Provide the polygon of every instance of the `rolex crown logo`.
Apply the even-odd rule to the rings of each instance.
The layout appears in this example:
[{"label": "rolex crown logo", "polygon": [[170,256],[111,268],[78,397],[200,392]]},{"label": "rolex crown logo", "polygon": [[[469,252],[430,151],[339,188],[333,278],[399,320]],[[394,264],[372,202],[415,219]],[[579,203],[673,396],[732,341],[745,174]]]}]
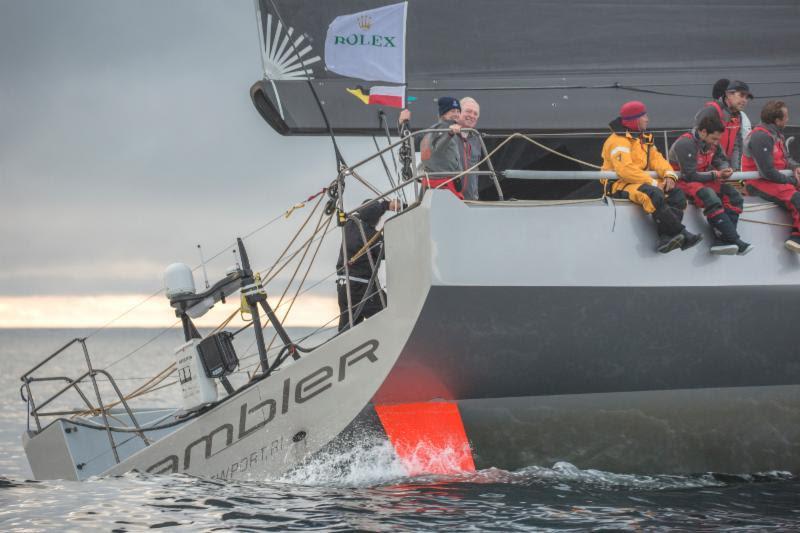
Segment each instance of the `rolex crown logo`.
[{"label": "rolex crown logo", "polygon": [[366,15],[361,15],[363,16],[358,17],[357,22],[358,26],[363,30],[367,30],[371,28],[373,22],[370,16]]}]

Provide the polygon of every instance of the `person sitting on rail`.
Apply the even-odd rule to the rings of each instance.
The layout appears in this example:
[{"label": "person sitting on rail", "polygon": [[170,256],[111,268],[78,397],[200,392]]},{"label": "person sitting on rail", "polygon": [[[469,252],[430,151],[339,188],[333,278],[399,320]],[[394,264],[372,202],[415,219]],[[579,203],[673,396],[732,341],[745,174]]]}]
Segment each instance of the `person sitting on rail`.
[{"label": "person sitting on rail", "polygon": [[[386,294],[381,287],[377,275],[372,274],[378,270],[382,256],[383,239],[377,228],[380,218],[389,210],[398,212],[400,205],[397,200],[383,200],[370,203],[370,200],[365,200],[361,207],[349,217],[344,227],[344,246],[341,246],[337,263],[337,294],[340,313],[339,318],[338,330],[342,331],[350,326],[350,313],[354,325],[382,310],[385,306]],[[343,248],[348,256],[347,272],[344,267]],[[350,297],[348,302],[348,285]]]},{"label": "person sitting on rail", "polygon": [[[750,132],[750,121],[743,112],[748,103],[753,97],[747,84],[739,80],[730,81],[723,79],[717,82],[712,90],[712,96],[715,100],[707,103],[695,116],[695,126],[699,125],[700,120],[707,116],[717,116],[723,124],[725,128],[720,140],[720,146],[734,171],[738,171],[741,166],[741,159],[743,151],[744,138]],[[727,82],[727,86],[723,89],[722,84]]]},{"label": "person sitting on rail", "polygon": [[461,110],[460,102],[451,96],[438,97],[439,121],[429,129],[441,129],[446,131],[426,133],[420,144],[420,158],[423,172],[449,172],[452,176],[438,176],[430,178],[423,178],[423,188],[436,188],[440,185],[449,190],[460,199],[464,199],[462,181],[459,177],[453,181],[452,177],[464,171],[464,158],[462,154],[464,144],[460,136],[461,126],[458,122]]},{"label": "person sitting on rail", "polygon": [[673,169],[680,171],[680,179],[676,186],[683,191],[690,201],[702,210],[713,231],[714,240],[709,252],[718,255],[744,255],[753,250],[753,246],[741,240],[736,228],[743,205],[743,197],[732,185],[724,182],[734,172],[719,146],[719,140],[726,128],[716,115],[707,115],[702,118],[695,129],[680,136],[670,148],[668,156]]},{"label": "person sitting on rail", "polygon": [[[746,181],[748,194],[759,196],[783,207],[790,213],[792,220],[792,228],[790,236],[784,243],[787,249],[800,254],[800,164],[792,159],[786,146],[783,130],[790,120],[787,105],[781,100],[771,100],[766,103],[761,111],[761,123],[755,127],[745,141],[744,154],[742,158],[742,171],[758,171],[759,179]],[[788,169],[793,171],[793,175],[785,176],[779,171]]]},{"label": "person sitting on rail", "polygon": [[[658,235],[657,252],[667,253],[677,248],[688,249],[702,240],[702,236],[690,233],[681,222],[687,203],[684,192],[676,187],[678,177],[668,162],[654,145],[652,134],[646,132],[649,121],[645,104],[638,101],[630,101],[621,106],[619,116],[609,124],[612,133],[605,142],[602,150],[603,164],[602,169],[614,171],[618,178],[612,185],[611,192],[614,197],[627,199],[641,206],[645,212],[651,214],[656,224]],[[656,171],[657,179],[652,178],[648,171]]]}]

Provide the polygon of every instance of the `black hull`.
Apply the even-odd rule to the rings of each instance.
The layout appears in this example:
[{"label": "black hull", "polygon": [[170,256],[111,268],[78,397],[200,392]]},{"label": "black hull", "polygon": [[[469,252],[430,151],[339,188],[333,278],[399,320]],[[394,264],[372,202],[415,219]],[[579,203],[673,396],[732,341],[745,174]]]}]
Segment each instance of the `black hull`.
[{"label": "black hull", "polygon": [[380,402],[397,403],[436,399],[459,400],[670,390],[789,385],[800,383],[800,364],[793,335],[800,315],[800,286],[683,287],[432,287],[410,339],[378,396]]},{"label": "black hull", "polygon": [[679,390],[470,400],[457,402],[478,469],[496,466],[510,470],[532,465],[549,466],[559,461],[566,461],[585,469],[590,468],[613,472],[653,474],[718,472],[727,473],[752,473],[776,470],[800,472],[800,386],[776,386],[747,388]]},{"label": "black hull", "polygon": [[[420,207],[404,215],[419,219],[414,231],[394,231],[391,220],[386,227],[389,309],[403,292],[420,284],[427,287],[419,314],[405,316],[415,324],[397,360],[369,406],[351,426],[350,443],[388,440],[410,474],[494,467],[510,470],[565,461],[580,467],[632,473],[750,473],[777,470],[800,472],[800,365],[793,335],[800,312],[799,257],[783,249],[785,214],[748,201],[741,232],[759,248],[745,257],[720,257],[709,254],[707,241],[690,250],[661,255],[652,250],[655,233],[651,222],[636,206],[615,202],[463,204],[445,192],[426,195]],[[701,214],[691,209],[684,220],[692,231],[708,232]],[[454,461],[431,461],[436,449]],[[403,246],[391,246],[395,239],[406,239]]]},{"label": "black hull", "polygon": [[[774,470],[800,471],[800,362],[792,345],[800,291],[797,286],[693,287],[433,287],[409,341],[374,401],[378,405],[415,404],[443,401],[457,404],[476,468],[498,467],[508,470],[567,461],[579,467],[633,473],[756,472]],[[381,420],[371,407],[360,416],[353,427],[368,428],[372,435],[382,435]]]}]

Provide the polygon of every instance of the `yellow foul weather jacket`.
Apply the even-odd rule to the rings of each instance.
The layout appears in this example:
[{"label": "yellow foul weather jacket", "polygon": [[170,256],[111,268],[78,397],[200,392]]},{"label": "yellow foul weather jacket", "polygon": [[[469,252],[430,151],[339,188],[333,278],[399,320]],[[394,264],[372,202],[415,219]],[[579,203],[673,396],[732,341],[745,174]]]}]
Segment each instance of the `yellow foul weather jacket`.
[{"label": "yellow foul weather jacket", "polygon": [[[612,122],[612,128],[615,132],[606,139],[602,150],[603,164],[602,169],[613,171],[617,174],[618,178],[611,188],[611,193],[626,192],[629,200],[642,206],[647,213],[653,213],[655,209],[649,196],[638,190],[642,184],[658,187],[666,176],[672,176],[677,182],[677,176],[669,163],[658,150],[655,146],[651,134],[644,133],[634,136],[623,128],[618,130]],[[656,171],[658,179],[651,178],[647,171]]]}]

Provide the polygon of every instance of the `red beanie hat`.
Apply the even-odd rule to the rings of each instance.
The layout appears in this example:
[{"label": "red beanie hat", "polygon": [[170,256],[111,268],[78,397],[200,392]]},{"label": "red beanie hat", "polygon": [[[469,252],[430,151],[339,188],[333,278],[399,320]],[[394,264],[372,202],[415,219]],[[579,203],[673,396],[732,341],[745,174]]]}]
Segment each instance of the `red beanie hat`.
[{"label": "red beanie hat", "polygon": [[620,109],[620,116],[622,124],[629,130],[638,130],[638,119],[646,114],[647,114],[647,109],[644,103],[637,101],[630,101],[623,104]]}]

